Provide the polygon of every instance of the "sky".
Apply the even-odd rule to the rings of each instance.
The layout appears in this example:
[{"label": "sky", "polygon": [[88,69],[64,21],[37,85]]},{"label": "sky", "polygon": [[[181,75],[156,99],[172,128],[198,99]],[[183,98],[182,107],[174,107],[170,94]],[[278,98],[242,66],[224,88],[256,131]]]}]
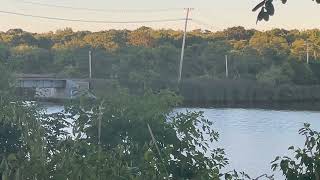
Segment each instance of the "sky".
[{"label": "sky", "polygon": [[[256,25],[256,17],[258,15],[250,10],[261,0],[156,0],[158,1],[150,0],[1,0],[0,11],[29,14],[31,15],[61,18],[100,21],[136,21],[147,20],[178,19],[185,18],[186,14],[184,8],[189,7],[195,9],[191,11],[190,18],[198,21],[189,21],[188,30],[199,29],[207,29],[213,31],[221,30],[235,26],[243,26],[246,28],[252,28],[262,30],[266,30],[274,28],[297,29],[305,29],[320,28],[320,6],[313,1],[289,0],[286,5],[282,5],[281,0],[275,0],[276,14],[267,22],[261,22]],[[5,31],[15,28],[20,28],[26,31],[33,32],[47,32],[70,27],[76,31],[82,30],[97,31],[112,29],[135,29],[142,26],[152,27],[157,29],[159,28],[184,29],[184,21],[153,23],[143,23],[121,24],[73,22],[34,18],[0,13],[0,31]],[[31,2],[61,6],[68,6],[77,8],[106,9],[102,12],[82,10],[75,10],[64,8],[42,6],[26,2]],[[175,9],[171,11],[137,12],[129,11],[133,9],[168,9]],[[120,9],[124,11],[118,12],[110,11],[110,9]]]}]

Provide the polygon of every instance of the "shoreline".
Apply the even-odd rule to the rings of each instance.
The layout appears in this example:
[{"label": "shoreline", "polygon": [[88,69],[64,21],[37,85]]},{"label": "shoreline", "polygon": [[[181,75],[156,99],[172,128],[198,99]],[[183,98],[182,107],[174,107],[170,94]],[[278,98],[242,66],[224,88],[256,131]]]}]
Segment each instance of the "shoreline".
[{"label": "shoreline", "polygon": [[[290,111],[312,111],[319,112],[320,110],[320,101],[307,101],[303,102],[299,101],[293,101],[281,102],[271,101],[249,102],[211,102],[210,103],[206,102],[191,102],[185,101],[180,105],[175,108],[204,108],[211,109],[224,108],[228,108],[255,109],[269,110]],[[53,101],[46,99],[47,100],[43,100],[37,101],[37,102],[44,105],[50,105],[54,106],[58,105],[59,106],[63,106],[65,101],[67,101],[71,101],[69,100],[59,100],[61,101],[53,100]]]},{"label": "shoreline", "polygon": [[211,103],[201,103],[197,102],[197,103],[193,102],[193,103],[188,102],[184,102],[182,106],[180,107],[189,108],[232,108],[253,109],[257,109],[274,110],[278,110],[299,111],[314,111],[319,112],[320,110],[320,101],[299,102],[294,101],[290,102],[283,102],[270,101],[266,102],[239,102],[233,103],[235,102],[223,103],[217,103],[219,102]]}]

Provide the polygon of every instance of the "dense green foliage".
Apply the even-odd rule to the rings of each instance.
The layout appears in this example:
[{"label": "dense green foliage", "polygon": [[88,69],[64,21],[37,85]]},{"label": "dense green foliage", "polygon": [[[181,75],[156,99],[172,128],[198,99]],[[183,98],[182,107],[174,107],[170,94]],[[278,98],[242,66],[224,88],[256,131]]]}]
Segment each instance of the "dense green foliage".
[{"label": "dense green foliage", "polygon": [[[0,33],[0,54],[1,60],[9,63],[17,72],[26,73],[58,73],[62,76],[73,77],[88,77],[88,51],[93,50],[93,78],[118,78],[122,80],[142,81],[147,83],[151,80],[161,79],[170,81],[177,79],[177,72],[182,33],[178,31],[168,30],[153,30],[145,26],[134,31],[120,30],[113,30],[98,32],[74,32],[70,29],[61,30],[54,33],[34,34],[17,29]],[[309,30],[300,32],[295,30],[289,31],[279,29],[263,32],[252,30],[246,30],[241,27],[233,27],[220,32],[212,32],[196,30],[188,34],[183,79],[202,77],[221,79],[225,77],[224,55],[229,54],[230,71],[229,78],[234,79],[252,79],[272,83],[279,83],[310,84],[318,82],[320,78],[318,61],[320,57],[320,30]],[[306,64],[306,41],[309,43],[310,65]]]},{"label": "dense green foliage", "polygon": [[181,101],[179,97],[168,91],[162,91],[157,93],[146,92],[142,95],[129,95],[126,91],[121,89],[98,100],[79,99],[65,105],[65,111],[61,113],[46,114],[38,107],[31,103],[26,103],[20,99],[15,98],[10,89],[15,89],[10,80],[8,71],[1,66],[1,81],[3,89],[0,89],[0,174],[2,180],[20,180],[47,179],[58,180],[67,179],[71,180],[126,179],[216,179],[223,175],[220,171],[227,163],[223,149],[214,148],[210,145],[218,140],[218,133],[212,130],[212,123],[203,117],[201,112],[172,113],[173,108]]},{"label": "dense green foliage", "polygon": [[[130,180],[151,179],[157,180],[164,179],[195,179],[204,180],[211,179],[216,180],[220,179],[233,180],[255,180],[265,177],[272,180],[272,176],[264,175],[257,178],[250,178],[247,174],[234,171],[224,173],[220,170],[229,163],[223,150],[214,146],[219,136],[213,129],[212,122],[204,118],[200,112],[173,113],[173,108],[181,102],[181,98],[169,91],[163,91],[157,92],[147,91],[139,95],[131,95],[125,90],[115,87],[119,91],[113,91],[96,100],[78,99],[65,105],[65,111],[61,113],[45,114],[36,104],[28,103],[13,95],[14,89],[11,73],[0,63],[0,104],[0,175],[2,180],[62,180],[66,179],[73,180],[126,179]],[[310,179],[319,180],[318,170],[319,166],[319,132],[313,131],[308,125],[299,132],[307,137],[306,148],[295,150],[297,162],[285,156],[279,163],[272,166],[274,168],[280,167],[287,179]]]},{"label": "dense green foliage", "polygon": [[300,109],[319,110],[319,105],[315,105],[320,101],[320,85],[296,86],[288,84],[277,85],[260,84],[250,80],[211,80],[202,79],[198,80],[188,80],[182,84],[181,93],[183,95],[185,104],[195,106],[205,107],[214,105],[225,107],[266,107],[293,109]]},{"label": "dense green foliage", "polygon": [[[295,94],[303,100],[318,99],[312,95],[319,90],[307,86],[319,84],[320,80],[320,29],[302,31],[277,29],[263,32],[254,30],[247,30],[242,27],[234,27],[218,32],[195,30],[188,33],[182,79],[184,88],[181,93],[185,98],[191,88],[196,96],[203,96],[201,90],[206,87],[208,92],[204,99],[210,99],[210,103],[215,102],[220,102],[220,90],[225,90],[225,101],[235,102],[242,97],[248,97],[243,101],[250,102],[255,99],[258,94],[269,101],[282,101],[281,93],[288,97]],[[171,30],[154,30],[145,26],[133,31],[125,30],[112,30],[97,32],[74,32],[69,28],[55,32],[38,34],[25,32],[19,29],[15,29],[0,33],[0,60],[5,63],[18,73],[52,73],[62,77],[88,78],[88,51],[93,50],[93,78],[115,80],[128,87],[135,90],[142,90],[150,87],[158,89],[168,88],[175,88],[177,80],[179,59],[182,37],[182,32]],[[229,55],[229,76],[227,81],[225,76],[225,55]],[[251,92],[244,96],[240,93],[233,95],[238,88]],[[309,45],[309,64],[306,63],[306,41]],[[197,98],[189,103],[206,103]],[[258,87],[263,87],[270,90],[263,91]],[[219,86],[219,92],[215,87]]]},{"label": "dense green foliage", "polygon": [[280,168],[286,178],[292,180],[301,180],[305,179],[314,180],[320,180],[320,132],[311,129],[310,124],[305,124],[304,127],[299,130],[299,134],[305,136],[305,146],[302,148],[289,147],[289,150],[293,151],[295,156],[293,158],[286,156],[282,157],[277,157],[273,162],[272,168],[275,170]]}]

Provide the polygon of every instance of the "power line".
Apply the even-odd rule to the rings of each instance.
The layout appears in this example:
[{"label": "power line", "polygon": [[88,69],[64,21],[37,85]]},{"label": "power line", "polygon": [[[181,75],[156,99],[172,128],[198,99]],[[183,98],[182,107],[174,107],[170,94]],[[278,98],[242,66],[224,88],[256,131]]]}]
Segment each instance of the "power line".
[{"label": "power line", "polygon": [[153,23],[168,22],[185,21],[185,18],[168,19],[164,19],[146,20],[128,21],[112,21],[94,20],[76,19],[61,18],[57,17],[41,16],[29,14],[19,13],[15,12],[5,11],[0,10],[0,13],[15,15],[20,16],[36,18],[43,19],[56,20],[60,21],[79,22],[90,23],[94,23],[113,24],[125,24],[144,23]]},{"label": "power line", "polygon": [[91,8],[75,7],[59,5],[49,4],[42,3],[29,1],[21,1],[22,3],[34,5],[46,7],[57,8],[69,9],[76,10],[81,10],[90,11],[101,12],[108,13],[106,12],[117,13],[139,13],[150,12],[148,13],[155,12],[161,12],[178,11],[182,11],[185,9],[183,8],[175,8],[157,9],[101,9]]}]

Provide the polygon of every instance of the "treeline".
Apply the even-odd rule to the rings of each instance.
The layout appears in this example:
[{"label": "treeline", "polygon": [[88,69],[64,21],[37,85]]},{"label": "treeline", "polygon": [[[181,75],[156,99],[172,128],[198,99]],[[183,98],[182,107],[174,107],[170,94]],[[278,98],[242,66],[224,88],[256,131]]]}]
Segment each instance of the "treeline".
[{"label": "treeline", "polygon": [[[97,32],[82,31],[76,32],[69,28],[52,32],[39,34],[26,32],[20,29],[15,29],[0,33],[0,59],[11,67],[16,73],[54,73],[61,77],[68,77],[83,78],[88,77],[88,51],[93,51],[93,77],[97,79],[109,79],[119,81],[123,84],[129,84],[142,89],[148,88],[157,81],[166,82],[164,88],[177,79],[182,37],[182,32],[173,30],[154,30],[145,26],[133,31],[125,30],[112,30]],[[188,81],[195,79],[212,83],[218,80],[251,81],[259,86],[266,85],[270,87],[286,84],[294,87],[320,84],[320,29],[302,31],[294,30],[275,29],[263,32],[251,29],[247,30],[242,27],[233,27],[223,31],[215,32],[196,30],[188,33],[183,72],[183,80]],[[225,55],[228,55],[229,75],[226,79],[225,70]],[[307,49],[309,53],[309,64],[307,64]],[[236,88],[242,84],[238,83]]]}]

